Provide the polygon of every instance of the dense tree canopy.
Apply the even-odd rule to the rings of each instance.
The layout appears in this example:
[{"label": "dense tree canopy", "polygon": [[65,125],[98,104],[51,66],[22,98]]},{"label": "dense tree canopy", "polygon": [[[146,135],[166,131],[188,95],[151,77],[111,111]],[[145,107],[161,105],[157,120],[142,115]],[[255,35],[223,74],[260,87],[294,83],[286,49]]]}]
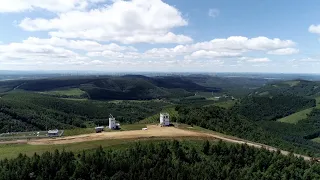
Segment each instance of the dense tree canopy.
[{"label": "dense tree canopy", "polygon": [[242,99],[238,105],[232,109],[237,112],[242,115],[243,115],[252,120],[260,121],[263,120],[276,120],[283,117],[287,116],[301,110],[316,106],[316,99],[307,98],[299,96],[278,94],[273,96],[248,96]]},{"label": "dense tree canopy", "polygon": [[114,115],[117,119],[119,121],[123,123],[133,123],[139,121],[160,111],[161,109],[169,104],[162,101],[144,101],[140,102],[128,101],[123,101],[107,102],[86,100],[82,101],[56,98],[35,93],[29,93],[24,92],[20,93],[11,93],[3,96],[0,100],[0,132],[14,132],[36,130],[46,130],[46,128],[55,128],[64,129],[80,127],[86,127],[88,123],[99,125],[108,125],[108,118],[110,113]]},{"label": "dense tree canopy", "polygon": [[137,144],[125,150],[112,150],[104,151],[101,147],[93,152],[84,152],[77,155],[69,152],[60,152],[56,151],[52,153],[47,152],[41,155],[35,155],[31,157],[20,155],[16,159],[0,161],[0,179],[25,180],[33,179],[40,180],[65,180],[110,179],[114,180],[119,179],[137,179],[141,180],[146,179],[176,179],[180,180],[193,179],[227,179],[250,180],[273,179],[320,179],[320,165],[316,163],[307,162],[301,159],[296,158],[292,155],[284,156],[277,152],[272,153],[266,150],[249,147],[245,145],[228,145],[221,142],[213,145],[206,142],[199,146],[185,144],[177,141],[152,144]]},{"label": "dense tree canopy", "polygon": [[[176,108],[179,114],[178,122],[197,125],[204,128],[235,136],[257,142],[266,144],[280,148],[305,154],[309,154],[320,155],[320,144],[315,142],[309,140],[316,137],[320,134],[319,128],[320,116],[320,110],[314,110],[309,117],[309,118],[300,122],[296,125],[283,123],[274,121],[259,121],[251,120],[244,116],[240,115],[232,109],[226,109],[214,106],[204,107],[184,106],[180,106]],[[255,111],[252,108],[251,111]]]}]

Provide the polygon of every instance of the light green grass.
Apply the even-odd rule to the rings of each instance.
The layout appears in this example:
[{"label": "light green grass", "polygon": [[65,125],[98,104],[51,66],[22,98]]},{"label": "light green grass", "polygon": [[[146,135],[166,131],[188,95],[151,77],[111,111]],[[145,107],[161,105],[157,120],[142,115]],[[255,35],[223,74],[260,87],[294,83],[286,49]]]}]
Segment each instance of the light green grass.
[{"label": "light green grass", "polygon": [[207,99],[208,100],[220,100],[214,97],[220,97],[224,94],[223,93],[219,93],[205,92],[197,92],[195,96],[196,97],[203,97]]},{"label": "light green grass", "polygon": [[120,104],[118,103],[129,102],[139,103],[152,102],[165,102],[162,100],[158,99],[155,99],[151,100],[114,100],[108,101],[109,103]]},{"label": "light green grass", "polygon": [[319,110],[320,106],[320,96],[319,96],[315,98],[316,102],[316,108],[318,108]]},{"label": "light green grass", "polygon": [[311,140],[312,141],[318,143],[320,143],[320,137],[318,137]]},{"label": "light green grass", "polygon": [[140,129],[148,127],[146,125],[146,124],[124,124],[126,125],[121,125],[121,131],[125,131],[138,130],[142,130]]},{"label": "light green grass", "polygon": [[78,101],[88,101],[88,99],[84,98],[58,98],[61,99],[65,100]]},{"label": "light green grass", "polygon": [[297,86],[300,82],[301,81],[285,81],[284,84],[287,84],[291,87]]},{"label": "light green grass", "polygon": [[234,106],[234,105],[236,101],[229,100],[229,101],[218,102],[213,104],[213,105],[221,107],[228,109]]},{"label": "light green grass", "polygon": [[84,134],[95,133],[95,129],[93,128],[78,128],[74,129],[70,129],[64,130],[64,132],[63,136],[71,136]]},{"label": "light green grass", "polygon": [[87,151],[95,149],[101,146],[102,148],[107,149],[125,149],[137,142],[146,143],[154,143],[176,139],[177,140],[183,140],[184,142],[195,143],[204,142],[202,141],[207,140],[216,141],[211,138],[192,138],[153,138],[131,139],[112,139],[106,140],[92,141],[77,143],[68,144],[60,145],[38,145],[18,144],[4,145],[0,145],[0,159],[9,158],[13,158],[17,157],[19,153],[27,154],[26,155],[31,157],[34,153],[41,154],[48,151],[51,152],[55,151],[56,149],[60,151],[64,150],[67,151],[71,151],[75,153],[79,153],[83,151]]},{"label": "light green grass", "polygon": [[270,94],[268,91],[266,91],[258,94],[261,96],[266,96]]},{"label": "light green grass", "polygon": [[223,137],[230,138],[228,139],[243,140],[237,137],[228,135],[214,131],[200,127],[201,126],[192,126],[185,124],[178,124],[174,123],[177,128],[186,130],[199,132],[204,133],[212,134],[217,135]]},{"label": "light green grass", "polygon": [[[311,112],[314,108],[310,108],[303,110],[290,115],[283,118],[277,120],[277,121],[287,123],[295,124],[302,120],[306,119]],[[320,96],[315,98],[316,102],[316,106],[315,108],[319,109],[320,107]]]},{"label": "light green grass", "polygon": [[[72,136],[84,134],[96,133],[94,127],[90,128],[83,128],[69,129],[64,131],[64,136]],[[121,127],[120,131],[124,131],[141,130],[143,128],[147,127],[146,126],[145,124],[123,124],[125,125],[121,125]],[[111,131],[119,131],[117,130],[112,130],[108,129],[108,125],[107,127],[106,125],[104,131],[108,132]]]},{"label": "light green grass", "polygon": [[285,117],[278,120],[276,121],[287,123],[295,124],[304,119],[306,119],[313,109],[314,108],[308,108],[310,109],[306,109],[295,113]]},{"label": "light green grass", "polygon": [[86,93],[78,88],[71,88],[69,89],[62,90],[58,90],[48,91],[43,92],[41,93],[51,95],[62,96],[67,96],[76,97],[80,97]]}]

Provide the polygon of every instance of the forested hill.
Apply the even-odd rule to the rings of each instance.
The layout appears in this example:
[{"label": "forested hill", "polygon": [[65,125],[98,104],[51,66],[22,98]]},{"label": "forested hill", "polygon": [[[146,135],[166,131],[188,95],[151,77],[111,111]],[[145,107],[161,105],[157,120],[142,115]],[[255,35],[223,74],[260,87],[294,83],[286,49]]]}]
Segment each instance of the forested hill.
[{"label": "forested hill", "polygon": [[254,96],[250,95],[240,100],[240,102],[232,109],[236,112],[247,117],[252,120],[258,121],[265,120],[276,120],[283,117],[287,116],[299,111],[312,107],[316,107],[316,101],[315,99],[289,94],[288,95],[284,94],[277,94],[273,96]]},{"label": "forested hill", "polygon": [[[296,124],[288,124],[275,121],[265,120],[256,121],[242,115],[241,115],[232,109],[226,109],[214,106],[203,107],[183,106],[179,106],[175,109],[178,111],[179,117],[178,122],[193,125],[197,125],[207,129],[230,135],[257,142],[270,145],[278,148],[303,154],[320,156],[320,144],[309,140],[320,136],[320,125],[319,121],[320,117],[320,110],[313,110],[309,117],[295,125]],[[248,111],[252,111],[252,109],[248,109]]]},{"label": "forested hill", "polygon": [[314,96],[312,97],[320,96],[320,82],[315,81],[311,81],[301,80],[297,79],[299,80],[284,81],[272,82],[260,88],[255,90],[252,94],[255,95],[264,96],[268,96],[278,94],[289,94],[301,96]]},{"label": "forested hill", "polygon": [[100,77],[69,77],[48,79],[34,80],[16,81],[0,82],[0,92],[6,92],[15,89],[19,89],[29,91],[34,91],[39,92],[55,90],[59,89],[78,88],[86,92],[89,98],[99,100],[108,100],[113,99],[117,100],[122,99],[128,100],[143,99],[150,99],[170,97],[182,97],[194,95],[194,92],[200,91],[203,92],[220,92],[222,88],[214,87],[209,87],[203,86],[183,77],[176,77],[172,76],[164,77],[155,77],[133,76],[124,76],[120,77],[112,76],[104,76]]},{"label": "forested hill", "polygon": [[145,101],[141,102],[129,101],[121,101],[117,102],[103,101],[75,100],[71,100],[52,97],[36,93],[16,92],[18,93],[10,93],[3,95],[0,99],[0,133],[39,130],[44,130],[52,128],[65,129],[84,127],[90,127],[93,125],[108,125],[108,118],[110,113],[117,117],[117,120],[123,123],[134,123],[159,112],[165,106],[169,105],[168,103],[161,101]]}]

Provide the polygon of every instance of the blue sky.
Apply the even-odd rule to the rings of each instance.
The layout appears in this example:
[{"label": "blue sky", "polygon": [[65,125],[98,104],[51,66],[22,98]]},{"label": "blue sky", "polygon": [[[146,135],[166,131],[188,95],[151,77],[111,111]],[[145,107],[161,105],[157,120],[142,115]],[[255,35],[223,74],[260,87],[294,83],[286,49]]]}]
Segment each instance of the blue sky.
[{"label": "blue sky", "polygon": [[304,1],[295,1],[283,0],[279,1],[233,0],[204,0],[200,1],[184,0],[128,0],[12,0],[1,4],[0,10],[0,69],[7,70],[88,70],[111,71],[137,71],[228,72],[270,72],[319,73],[320,63],[320,10],[320,2],[315,0]]}]

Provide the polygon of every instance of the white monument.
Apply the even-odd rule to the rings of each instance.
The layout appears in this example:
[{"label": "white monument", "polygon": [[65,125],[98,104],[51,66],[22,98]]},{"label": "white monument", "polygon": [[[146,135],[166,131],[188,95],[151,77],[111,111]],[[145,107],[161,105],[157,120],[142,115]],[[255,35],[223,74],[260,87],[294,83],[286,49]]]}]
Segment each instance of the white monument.
[{"label": "white monument", "polygon": [[160,125],[163,126],[169,126],[170,124],[170,118],[168,113],[160,113]]},{"label": "white monument", "polygon": [[109,129],[116,129],[117,127],[115,118],[110,114],[109,117]]}]

